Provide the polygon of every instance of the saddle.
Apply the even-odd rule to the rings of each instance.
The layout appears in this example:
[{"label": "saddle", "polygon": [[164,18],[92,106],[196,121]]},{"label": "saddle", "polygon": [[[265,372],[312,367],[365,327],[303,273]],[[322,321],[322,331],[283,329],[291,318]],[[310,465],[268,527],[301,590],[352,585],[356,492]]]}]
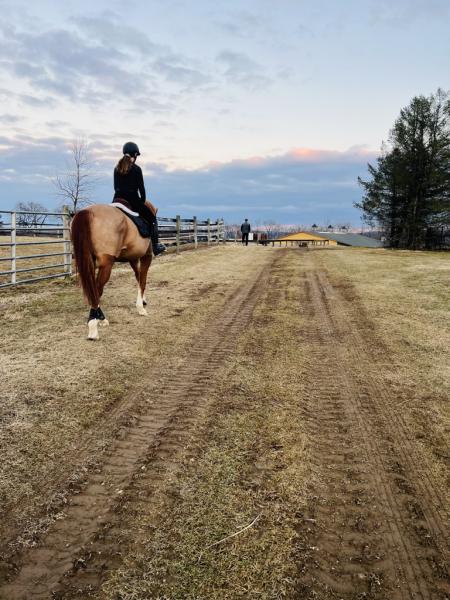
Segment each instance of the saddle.
[{"label": "saddle", "polygon": [[137,212],[133,211],[128,201],[124,199],[120,198],[115,198],[111,204],[113,206],[121,210],[136,226],[138,230],[140,235],[144,238],[151,238],[151,225],[138,214]]}]

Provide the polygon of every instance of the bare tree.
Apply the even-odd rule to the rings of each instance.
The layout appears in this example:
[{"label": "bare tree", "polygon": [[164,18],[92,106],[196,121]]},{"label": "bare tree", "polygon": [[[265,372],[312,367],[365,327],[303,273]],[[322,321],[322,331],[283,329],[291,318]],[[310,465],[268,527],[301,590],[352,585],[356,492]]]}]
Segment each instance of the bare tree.
[{"label": "bare tree", "polygon": [[97,178],[93,170],[93,165],[90,155],[88,142],[84,139],[73,140],[70,148],[71,154],[70,159],[67,163],[65,171],[54,179],[54,184],[57,190],[57,194],[61,199],[63,204],[67,204],[73,213],[81,208],[92,203],[91,199],[93,191],[97,182]]},{"label": "bare tree", "polygon": [[241,235],[240,232],[240,225],[236,223],[225,223],[224,225],[225,237],[230,240],[234,239],[234,240],[239,238],[239,240]]},{"label": "bare tree", "polygon": [[39,203],[31,201],[27,202],[20,202],[15,205],[15,210],[19,212],[23,212],[26,214],[19,214],[17,218],[17,225],[23,227],[34,227],[42,226],[45,222],[48,216],[47,213],[49,210]]},{"label": "bare tree", "polygon": [[272,220],[268,220],[264,222],[262,226],[261,225],[261,230],[267,233],[269,239],[274,239],[285,233],[286,227]]}]

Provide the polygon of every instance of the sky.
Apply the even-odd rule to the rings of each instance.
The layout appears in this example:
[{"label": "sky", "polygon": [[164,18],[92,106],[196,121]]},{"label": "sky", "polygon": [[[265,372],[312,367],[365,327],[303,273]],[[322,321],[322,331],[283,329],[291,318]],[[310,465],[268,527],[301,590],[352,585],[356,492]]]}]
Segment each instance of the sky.
[{"label": "sky", "polygon": [[92,200],[110,203],[113,194],[112,173],[125,141],[137,142],[148,195],[165,216],[223,217],[227,222],[239,222],[246,217],[253,223],[360,224],[361,213],[352,205],[362,197],[356,177],[367,177],[367,163],[374,162],[400,111],[416,95],[429,95],[439,88],[450,89],[450,0],[232,0],[211,2],[174,0],[137,2],[67,0],[63,3],[49,0],[0,2],[0,209],[11,209],[20,201],[35,201],[53,209],[58,203],[53,179],[70,168],[70,146],[74,139],[87,139],[97,181]]}]

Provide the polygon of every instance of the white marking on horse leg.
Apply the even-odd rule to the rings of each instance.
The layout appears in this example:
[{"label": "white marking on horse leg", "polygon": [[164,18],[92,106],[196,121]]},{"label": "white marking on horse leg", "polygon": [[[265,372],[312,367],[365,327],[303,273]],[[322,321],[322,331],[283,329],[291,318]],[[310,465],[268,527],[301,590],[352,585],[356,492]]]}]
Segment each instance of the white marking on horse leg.
[{"label": "white marking on horse leg", "polygon": [[105,318],[106,319],[100,320],[100,325],[103,326],[109,326],[109,320]]},{"label": "white marking on horse leg", "polygon": [[138,314],[143,316],[147,316],[148,313],[144,307],[143,302],[143,298],[140,287],[138,287],[138,291],[136,303],[136,307],[138,311]]},{"label": "white marking on horse leg", "polygon": [[91,340],[95,340],[99,339],[98,328],[98,320],[96,319],[91,319],[88,323],[88,339]]}]

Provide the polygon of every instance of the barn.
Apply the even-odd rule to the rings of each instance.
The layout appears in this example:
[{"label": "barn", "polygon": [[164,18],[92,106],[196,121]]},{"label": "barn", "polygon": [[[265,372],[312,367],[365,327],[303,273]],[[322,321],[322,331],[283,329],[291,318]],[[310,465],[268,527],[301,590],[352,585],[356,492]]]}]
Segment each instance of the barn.
[{"label": "barn", "polygon": [[337,242],[324,236],[321,236],[307,232],[300,231],[296,233],[291,234],[272,240],[272,247],[279,242],[279,245],[303,247],[312,246],[336,246]]}]

